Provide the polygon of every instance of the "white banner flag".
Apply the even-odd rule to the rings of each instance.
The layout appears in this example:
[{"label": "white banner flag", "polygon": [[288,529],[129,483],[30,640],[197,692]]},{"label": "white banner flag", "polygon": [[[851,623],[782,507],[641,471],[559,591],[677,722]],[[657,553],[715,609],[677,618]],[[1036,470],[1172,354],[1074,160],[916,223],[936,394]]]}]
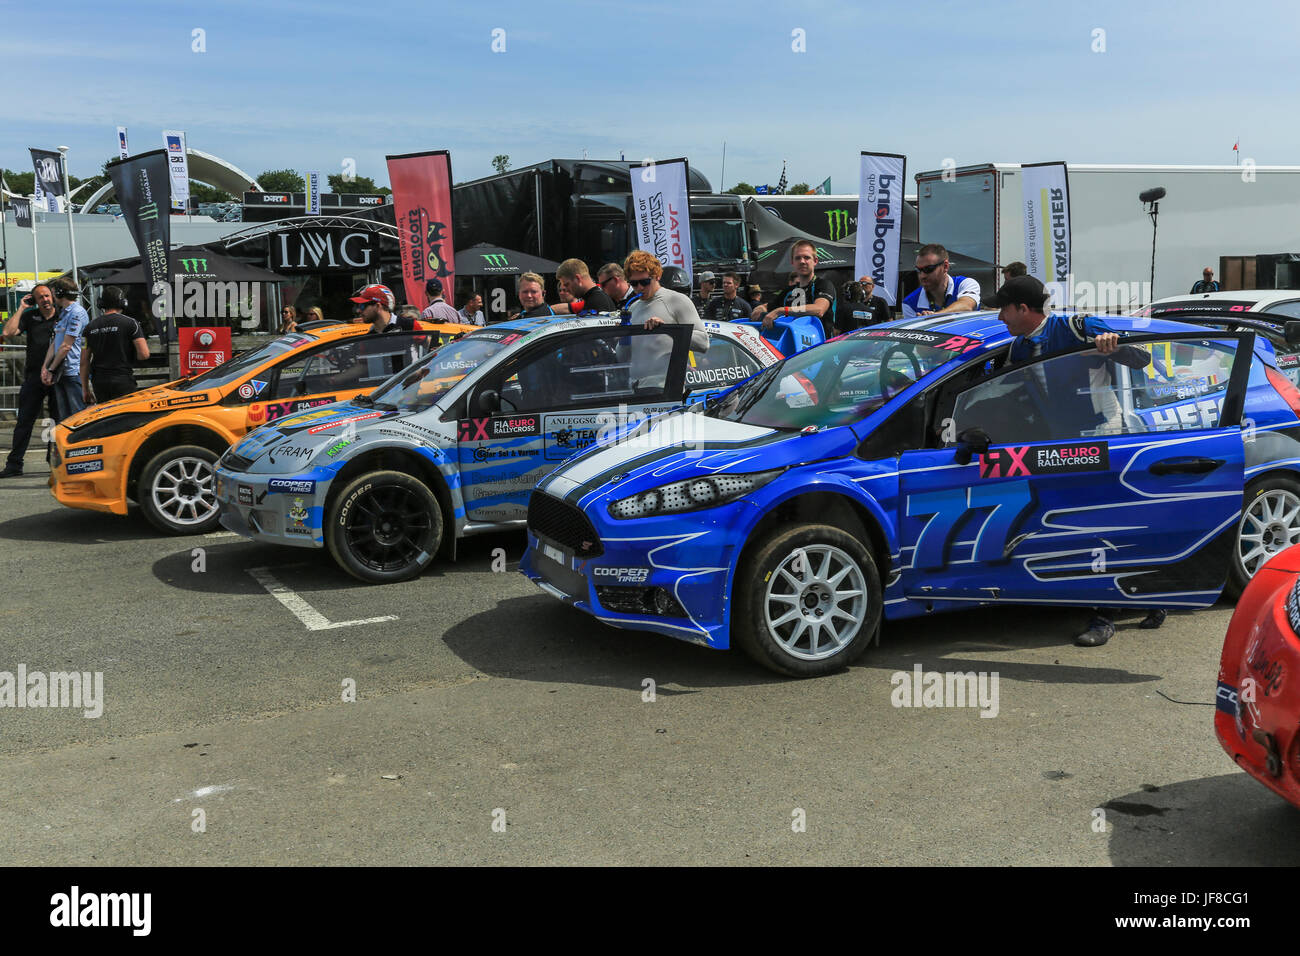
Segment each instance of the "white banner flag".
[{"label": "white banner flag", "polygon": [[872,153],[862,151],[861,158],[855,280],[867,274],[875,278],[875,291],[891,305],[897,304],[905,179],[906,157],[898,154]]},{"label": "white banner flag", "polygon": [[320,171],[308,171],[303,174],[305,185],[305,215],[320,216]]},{"label": "white banner flag", "polygon": [[1022,165],[1022,202],[1024,215],[1025,261],[1028,273],[1043,282],[1057,307],[1071,305],[1068,286],[1071,268],[1068,174],[1065,162]]},{"label": "white banner flag", "polygon": [[188,165],[184,131],[163,131],[164,145],[167,154],[171,181],[171,209],[183,211],[188,209],[189,198]]},{"label": "white banner flag", "polygon": [[636,229],[636,248],[651,252],[665,266],[673,265],[682,267],[689,281],[692,277],[692,248],[690,235],[687,161],[683,158],[631,167],[630,171]]},{"label": "white banner flag", "polygon": [[120,156],[121,160],[129,158],[129,153],[127,141],[127,127],[123,126],[117,126]]}]

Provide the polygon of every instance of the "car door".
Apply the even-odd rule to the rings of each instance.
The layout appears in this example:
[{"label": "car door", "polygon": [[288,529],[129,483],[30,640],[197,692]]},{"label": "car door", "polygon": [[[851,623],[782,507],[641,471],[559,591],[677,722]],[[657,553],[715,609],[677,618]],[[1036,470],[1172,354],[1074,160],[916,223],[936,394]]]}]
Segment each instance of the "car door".
[{"label": "car door", "polygon": [[[1243,492],[1243,450],[1240,424],[1255,337],[1251,332],[1148,335],[1124,341],[1130,349],[1128,366],[1083,350],[1005,367],[940,404],[931,426],[945,441],[945,448],[908,451],[900,456],[900,541],[903,591],[910,599],[1095,604],[1129,603],[1205,606],[1215,602],[1227,576]],[[1174,394],[1192,411],[1157,410],[1157,403]]]},{"label": "car door", "polygon": [[710,348],[704,352],[693,350],[688,351],[684,384],[690,391],[689,399],[692,403],[710,400],[728,388],[758,372],[762,367],[758,359],[736,343],[719,335],[710,334]]},{"label": "car door", "polygon": [[467,518],[472,521],[525,520],[529,494],[535,483],[561,462],[595,443],[604,431],[633,418],[654,414],[680,404],[691,328],[665,325],[649,331],[638,327],[598,326],[550,336],[491,370],[471,390],[463,417],[458,423],[458,460]]}]

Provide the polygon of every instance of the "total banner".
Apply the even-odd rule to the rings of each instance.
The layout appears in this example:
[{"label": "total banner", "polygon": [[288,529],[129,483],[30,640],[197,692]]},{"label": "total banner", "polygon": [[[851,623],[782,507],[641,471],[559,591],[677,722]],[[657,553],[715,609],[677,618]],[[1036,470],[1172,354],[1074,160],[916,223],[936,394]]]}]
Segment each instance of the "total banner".
[{"label": "total banner", "polygon": [[35,176],[34,194],[38,203],[43,203],[48,212],[58,212],[58,198],[64,195],[62,172],[62,158],[60,152],[33,148],[29,148],[31,154]]},{"label": "total banner", "polygon": [[[169,164],[168,150],[154,150],[128,159],[112,161],[107,164],[107,170],[114,185],[123,216],[142,259],[151,299],[157,303],[160,288],[166,290],[171,280],[170,259]],[[167,317],[158,315],[163,324],[162,340],[170,341]]]},{"label": "total banner", "polygon": [[692,280],[692,247],[689,217],[688,164],[685,158],[651,162],[631,168],[631,181],[636,230],[636,246],[655,255],[664,266],[678,266],[685,271],[688,281]]},{"label": "total banner", "polygon": [[21,228],[33,229],[32,201],[27,199],[11,198],[8,202],[14,213],[16,225]]},{"label": "total banner", "polygon": [[1043,282],[1052,296],[1052,302],[1058,306],[1070,306],[1068,283],[1071,270],[1071,246],[1068,177],[1066,162],[1022,165],[1022,202],[1024,214],[1025,262],[1028,273]]},{"label": "total banner", "polygon": [[855,279],[868,274],[874,277],[876,292],[892,306],[897,304],[906,161],[905,155],[862,151],[861,156]]},{"label": "total banner", "polygon": [[189,196],[188,163],[185,135],[184,131],[163,131],[164,146],[168,156],[171,184],[171,209],[184,212],[188,207]]},{"label": "total banner", "polygon": [[439,278],[450,301],[454,288],[454,248],[452,208],[452,175],[449,151],[440,150],[386,157],[395,210],[407,302],[423,309],[428,303],[425,286],[428,279]]}]

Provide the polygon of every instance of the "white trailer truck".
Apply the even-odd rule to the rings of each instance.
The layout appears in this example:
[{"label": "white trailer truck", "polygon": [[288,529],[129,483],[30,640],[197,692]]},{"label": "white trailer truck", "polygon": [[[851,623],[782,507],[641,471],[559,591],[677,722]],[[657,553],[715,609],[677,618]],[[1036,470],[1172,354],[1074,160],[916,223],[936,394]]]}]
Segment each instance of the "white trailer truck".
[{"label": "white trailer truck", "polygon": [[[1238,166],[1068,165],[1072,266],[1071,305],[1102,311],[1127,311],[1162,297],[1187,292],[1208,265],[1234,288],[1255,287],[1254,257],[1300,252],[1300,166],[1258,166],[1248,163]],[[936,242],[1001,266],[1025,259],[1020,164],[988,164],[921,172],[916,175],[920,242]],[[1154,286],[1151,282],[1153,225],[1138,194],[1161,185],[1167,193],[1159,202],[1155,237]],[[1300,278],[1300,270],[1280,268],[1271,274],[1271,287]],[[1234,269],[1242,258],[1251,260],[1249,270]],[[990,275],[979,280],[1000,284],[1000,276]]]}]

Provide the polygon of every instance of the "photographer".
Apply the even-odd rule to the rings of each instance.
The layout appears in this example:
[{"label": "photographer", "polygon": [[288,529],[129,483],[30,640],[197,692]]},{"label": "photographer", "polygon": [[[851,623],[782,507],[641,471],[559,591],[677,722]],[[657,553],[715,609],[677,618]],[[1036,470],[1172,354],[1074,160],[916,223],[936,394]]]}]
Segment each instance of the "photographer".
[{"label": "photographer", "polygon": [[18,396],[17,418],[12,438],[12,445],[5,467],[0,473],[0,478],[22,477],[24,458],[33,428],[44,404],[48,400],[50,416],[56,419],[58,414],[51,387],[42,382],[41,370],[50,345],[57,316],[52,290],[48,285],[40,284],[21,300],[20,307],[13,313],[5,324],[0,338],[8,341],[20,335],[26,335],[26,357],[25,372]]}]

